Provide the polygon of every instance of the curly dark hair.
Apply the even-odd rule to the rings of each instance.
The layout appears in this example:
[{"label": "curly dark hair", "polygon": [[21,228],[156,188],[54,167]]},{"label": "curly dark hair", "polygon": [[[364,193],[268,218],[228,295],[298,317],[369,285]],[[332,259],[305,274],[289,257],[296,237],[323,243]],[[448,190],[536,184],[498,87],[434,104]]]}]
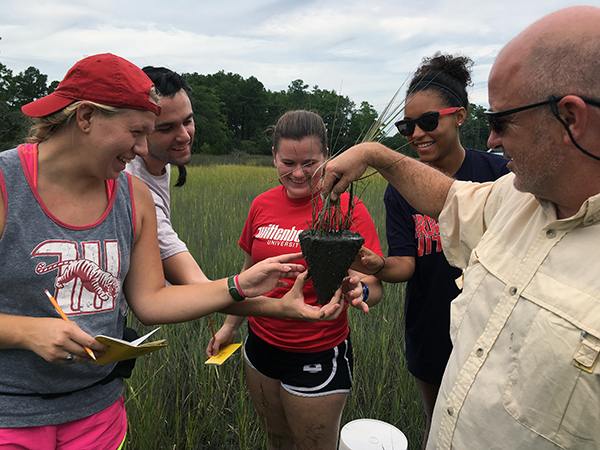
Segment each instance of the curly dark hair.
[{"label": "curly dark hair", "polygon": [[469,104],[468,95],[466,90],[467,86],[471,85],[471,69],[474,63],[469,57],[465,56],[443,54],[438,52],[431,57],[424,57],[419,67],[416,71],[409,85],[408,92],[408,96],[423,91],[435,91],[449,107],[459,106],[467,108]]},{"label": "curly dark hair", "polygon": [[189,97],[191,93],[191,88],[188,84],[186,74],[180,74],[169,69],[162,67],[147,66],[142,69],[144,72],[151,80],[154,84],[156,89],[158,90],[158,94],[163,97],[173,98],[179,91],[183,90]]}]

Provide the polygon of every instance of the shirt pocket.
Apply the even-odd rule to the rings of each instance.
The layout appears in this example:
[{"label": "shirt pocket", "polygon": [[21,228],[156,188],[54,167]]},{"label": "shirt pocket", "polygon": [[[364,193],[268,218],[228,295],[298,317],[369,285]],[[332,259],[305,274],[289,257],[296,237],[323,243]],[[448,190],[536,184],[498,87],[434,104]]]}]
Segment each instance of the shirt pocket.
[{"label": "shirt pocket", "polygon": [[554,443],[561,448],[583,450],[598,450],[600,443],[600,377],[596,363],[600,349],[600,340],[548,310],[541,309],[536,316],[517,356],[503,395],[503,404],[508,413],[521,424],[541,436]]}]

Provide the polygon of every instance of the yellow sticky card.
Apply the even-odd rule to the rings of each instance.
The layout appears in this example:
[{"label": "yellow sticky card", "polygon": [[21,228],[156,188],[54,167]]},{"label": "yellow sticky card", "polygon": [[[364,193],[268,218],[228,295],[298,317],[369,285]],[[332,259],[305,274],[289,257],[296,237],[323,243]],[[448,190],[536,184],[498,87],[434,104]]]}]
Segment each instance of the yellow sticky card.
[{"label": "yellow sticky card", "polygon": [[205,363],[207,365],[215,365],[220,366],[224,362],[232,355],[233,355],[238,348],[242,346],[241,342],[236,344],[230,344],[220,349],[219,354],[208,359]]}]

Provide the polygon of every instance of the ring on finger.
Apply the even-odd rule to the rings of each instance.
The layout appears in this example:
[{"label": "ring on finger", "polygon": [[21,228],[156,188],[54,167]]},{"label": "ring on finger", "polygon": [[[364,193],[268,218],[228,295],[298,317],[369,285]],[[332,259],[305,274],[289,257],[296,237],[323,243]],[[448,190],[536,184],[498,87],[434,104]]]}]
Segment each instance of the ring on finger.
[{"label": "ring on finger", "polygon": [[74,355],[71,351],[66,357],[65,356],[66,361],[71,362],[73,361]]}]

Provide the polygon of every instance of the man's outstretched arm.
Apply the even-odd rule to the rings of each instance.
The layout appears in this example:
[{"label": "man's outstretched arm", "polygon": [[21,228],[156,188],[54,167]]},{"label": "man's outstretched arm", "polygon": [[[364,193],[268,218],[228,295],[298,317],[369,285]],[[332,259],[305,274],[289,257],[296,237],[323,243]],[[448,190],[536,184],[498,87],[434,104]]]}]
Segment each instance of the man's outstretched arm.
[{"label": "man's outstretched arm", "polygon": [[352,147],[327,163],[322,188],[325,193],[332,192],[333,199],[344,192],[350,183],[360,178],[369,166],[378,170],[385,179],[396,188],[415,209],[435,219],[439,216],[445,201],[449,189],[454,180],[438,171],[410,157],[401,154],[377,142],[365,142]]}]

